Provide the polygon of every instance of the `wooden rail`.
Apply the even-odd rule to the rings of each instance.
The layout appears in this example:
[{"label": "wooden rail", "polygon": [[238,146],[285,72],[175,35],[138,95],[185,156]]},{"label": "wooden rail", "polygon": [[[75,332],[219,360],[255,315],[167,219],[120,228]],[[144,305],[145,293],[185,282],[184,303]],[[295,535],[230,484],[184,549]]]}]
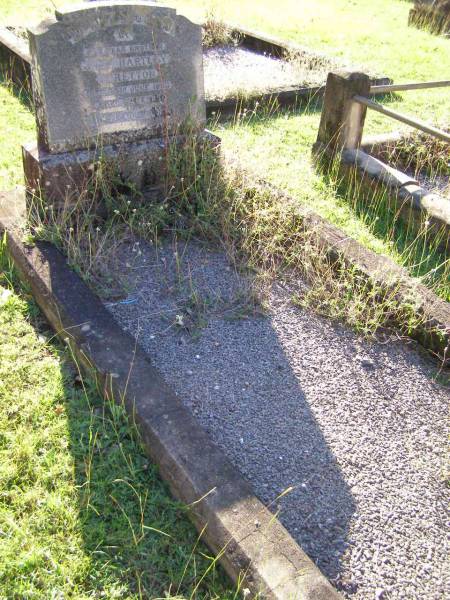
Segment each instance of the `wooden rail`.
[{"label": "wooden rail", "polygon": [[391,109],[389,109],[367,98],[359,95],[353,96],[353,101],[361,105],[363,105],[378,112],[422,131],[445,142],[450,143],[450,134],[445,132],[415,118],[406,116]]},{"label": "wooden rail", "polygon": [[450,87],[450,81],[443,80],[443,81],[420,82],[416,83],[395,84],[385,85],[375,85],[371,86],[370,90],[371,94],[378,94],[395,92],[400,91],[404,91],[426,89],[446,87]]}]

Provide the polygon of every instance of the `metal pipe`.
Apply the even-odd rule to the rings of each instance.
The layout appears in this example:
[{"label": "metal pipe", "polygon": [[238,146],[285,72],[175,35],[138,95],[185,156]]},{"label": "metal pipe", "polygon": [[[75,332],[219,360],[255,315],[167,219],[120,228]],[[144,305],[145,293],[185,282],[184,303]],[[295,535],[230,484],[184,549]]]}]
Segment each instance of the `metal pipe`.
[{"label": "metal pipe", "polygon": [[446,87],[450,86],[450,81],[432,81],[430,82],[408,83],[402,84],[380,85],[375,85],[370,87],[370,92],[374,94],[391,93],[389,92],[404,91],[422,89],[428,89],[442,87]]},{"label": "metal pipe", "polygon": [[450,144],[450,134],[412,117],[405,116],[391,109],[389,109],[365,97],[356,95],[352,99],[358,103],[366,106],[382,114],[420,130],[432,136],[442,140]]}]

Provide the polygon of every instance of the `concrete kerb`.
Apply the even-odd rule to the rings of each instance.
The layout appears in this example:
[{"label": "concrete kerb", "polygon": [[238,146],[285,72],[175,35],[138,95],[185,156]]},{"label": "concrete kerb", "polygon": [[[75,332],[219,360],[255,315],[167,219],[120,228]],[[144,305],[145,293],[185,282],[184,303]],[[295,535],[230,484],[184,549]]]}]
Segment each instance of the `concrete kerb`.
[{"label": "concrete kerb", "polygon": [[346,172],[356,168],[361,183],[369,190],[382,186],[396,204],[398,214],[408,225],[413,226],[418,233],[424,220],[428,221],[428,235],[438,240],[439,245],[443,252],[448,252],[450,243],[450,204],[447,199],[422,187],[417,180],[383,162],[360,149],[355,150],[344,150],[341,158],[343,171]]},{"label": "concrete kerb", "polygon": [[39,306],[59,337],[67,343],[80,365],[91,374],[95,374],[105,396],[124,403],[128,413],[138,426],[147,454],[159,467],[161,475],[168,483],[174,496],[189,507],[188,514],[231,578],[250,590],[252,597],[285,600],[337,600],[341,597],[274,516],[254,495],[249,485],[208,436],[165,383],[140,346],[115,323],[100,301],[68,266],[64,257],[52,244],[38,243],[31,247],[23,243],[18,225],[23,221],[24,193],[20,191],[0,194],[0,232],[6,232],[7,248],[22,278],[28,283]]}]

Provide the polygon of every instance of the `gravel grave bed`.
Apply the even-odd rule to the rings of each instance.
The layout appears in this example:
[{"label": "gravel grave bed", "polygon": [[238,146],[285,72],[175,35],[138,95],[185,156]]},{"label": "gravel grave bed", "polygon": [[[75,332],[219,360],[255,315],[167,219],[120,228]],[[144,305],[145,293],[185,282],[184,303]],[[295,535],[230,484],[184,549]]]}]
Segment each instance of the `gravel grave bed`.
[{"label": "gravel grave bed", "polygon": [[[222,253],[193,242],[177,244],[166,240],[158,250],[142,242],[129,243],[120,253],[121,271],[130,291],[125,301],[104,302],[120,326],[134,335],[176,393],[251,484],[262,501],[279,513],[284,525],[345,598],[367,600],[396,599],[443,600],[450,592],[449,488],[445,480],[448,475],[446,459],[448,390],[436,381],[436,366],[411,343],[399,340],[368,342],[348,329],[291,304],[288,284],[273,284],[264,312],[256,304],[249,276],[237,272]],[[292,486],[293,490],[277,501],[278,495]]]},{"label": "gravel grave bed", "polygon": [[203,61],[205,81],[205,94],[207,99],[221,100],[242,95],[253,95],[280,91],[284,89],[319,86],[325,83],[328,71],[332,68],[332,64],[324,58],[305,54],[292,61],[288,61],[238,46],[218,46],[203,50]]},{"label": "gravel grave bed", "polygon": [[429,191],[440,195],[450,200],[450,177],[445,175],[439,176],[435,176],[431,178],[426,175],[419,172],[415,174],[415,177],[422,187]]}]

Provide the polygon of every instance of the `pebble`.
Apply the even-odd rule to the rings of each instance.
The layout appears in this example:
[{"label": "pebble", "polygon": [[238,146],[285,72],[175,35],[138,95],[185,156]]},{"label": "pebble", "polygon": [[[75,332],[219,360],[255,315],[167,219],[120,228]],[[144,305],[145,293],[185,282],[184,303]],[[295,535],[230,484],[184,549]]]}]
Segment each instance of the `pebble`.
[{"label": "pebble", "polygon": [[[446,535],[450,494],[444,479],[449,392],[433,380],[435,372],[431,363],[411,345],[397,340],[384,344],[366,341],[344,327],[292,306],[289,301],[292,294],[288,286],[274,286],[269,298],[270,307],[266,317],[249,315],[243,320],[226,318],[221,308],[244,296],[246,283],[217,251],[206,253],[200,246],[190,242],[181,252],[186,278],[193,277],[185,292],[180,288],[168,298],[166,285],[179,280],[174,260],[159,264],[151,246],[141,245],[146,262],[134,271],[140,304],[107,306],[116,319],[144,345],[155,365],[211,436],[253,486],[258,496],[275,511],[278,505],[283,524],[345,598],[355,600],[441,600],[450,594],[450,542]],[[181,331],[167,327],[167,316],[173,315],[192,293],[191,284],[201,296],[217,299],[209,313],[204,315],[208,325],[182,345],[178,344]],[[150,344],[146,331],[158,332],[158,345]],[[194,373],[190,370],[193,356],[201,356]],[[292,486],[293,490],[274,502],[279,495]]]}]

